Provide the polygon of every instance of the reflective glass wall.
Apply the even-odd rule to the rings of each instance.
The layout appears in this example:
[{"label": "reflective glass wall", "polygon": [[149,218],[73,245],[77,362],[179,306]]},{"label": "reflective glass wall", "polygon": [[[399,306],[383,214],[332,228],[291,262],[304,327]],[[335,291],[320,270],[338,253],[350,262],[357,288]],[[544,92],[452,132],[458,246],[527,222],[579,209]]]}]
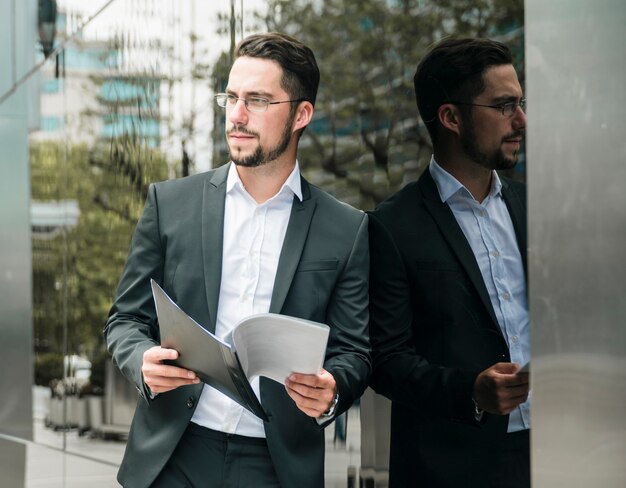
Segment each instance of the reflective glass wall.
[{"label": "reflective glass wall", "polygon": [[[54,37],[48,40],[45,58],[33,27],[30,63],[22,72],[41,63],[29,80],[36,89],[27,97],[37,120],[24,126],[23,157],[25,166],[16,177],[28,193],[28,212],[6,217],[1,225],[10,227],[17,217],[28,220],[29,239],[13,249],[24,257],[30,281],[23,281],[29,316],[21,343],[28,342],[28,368],[14,378],[25,387],[24,398],[32,398],[32,414],[23,411],[27,430],[0,432],[27,439],[26,486],[116,486],[114,475],[122,456],[137,394],[109,361],[101,332],[148,186],[151,182],[201,172],[229,161],[223,133],[223,113],[214,110],[212,95],[225,87],[235,44],[249,33],[273,30],[288,33],[308,44],[315,51],[322,77],[313,122],[303,135],[298,161],[308,180],[358,208],[369,209],[419,175],[430,160],[431,148],[427,133],[416,115],[412,79],[418,60],[431,43],[447,35],[496,37],[511,45],[523,83],[523,1],[345,0],[322,1],[240,0],[213,2],[194,0],[113,0],[93,2],[74,0],[41,1],[20,13],[43,35],[54,25]],[[370,392],[327,431],[327,487],[354,486],[363,472],[385,484],[388,405]],[[16,0],[0,0],[3,12],[16,18]],[[525,179],[524,160],[510,176]],[[12,288],[3,269],[5,288]]]}]

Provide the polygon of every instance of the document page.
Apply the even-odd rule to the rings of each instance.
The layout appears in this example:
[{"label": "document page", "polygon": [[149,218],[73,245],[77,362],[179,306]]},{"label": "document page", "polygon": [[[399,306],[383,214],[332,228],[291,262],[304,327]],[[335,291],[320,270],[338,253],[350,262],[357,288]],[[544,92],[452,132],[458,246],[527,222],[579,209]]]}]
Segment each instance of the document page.
[{"label": "document page", "polygon": [[283,315],[267,313],[252,316],[243,320],[232,332],[232,343],[244,371],[249,379],[258,376],[265,376],[283,384],[288,376],[293,372],[308,374],[316,374],[320,372],[324,361],[329,332],[329,327],[324,324]]}]

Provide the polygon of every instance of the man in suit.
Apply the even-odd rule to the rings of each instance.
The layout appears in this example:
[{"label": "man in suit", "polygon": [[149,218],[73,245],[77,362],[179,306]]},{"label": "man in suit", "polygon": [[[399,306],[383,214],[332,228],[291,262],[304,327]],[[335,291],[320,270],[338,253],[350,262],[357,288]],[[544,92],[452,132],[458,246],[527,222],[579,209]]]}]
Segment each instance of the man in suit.
[{"label": "man in suit", "polygon": [[390,487],[529,487],[529,434],[528,375],[518,371],[529,359],[529,324],[526,282],[526,218],[524,186],[499,175],[495,170],[507,170],[515,166],[526,123],[523,94],[507,46],[487,39],[447,39],[434,46],[419,64],[414,79],[418,109],[433,142],[433,156],[422,176],[379,205],[370,216],[370,332],[373,367],[371,384],[375,391],[392,399]]},{"label": "man in suit", "polygon": [[[311,49],[286,35],[272,33],[250,36],[239,43],[225,93],[216,95],[216,103],[226,111],[225,128],[232,163],[207,173],[151,185],[142,216],[137,225],[105,331],[106,341],[116,364],[141,392],[118,479],[126,487],[222,487],[324,487],[324,427],[361,395],[366,386],[370,371],[368,328],[368,240],[366,215],[324,193],[301,177],[296,156],[299,137],[312,118],[320,73]],[[285,386],[263,377],[252,382],[254,389],[270,419],[262,421],[213,388],[201,383],[194,373],[162,362],[177,358],[177,351],[160,347],[158,328],[149,280],[153,277],[183,310],[217,336],[224,337],[240,319],[255,313],[274,312],[325,323],[331,327],[323,371],[317,375],[291,374]]]}]

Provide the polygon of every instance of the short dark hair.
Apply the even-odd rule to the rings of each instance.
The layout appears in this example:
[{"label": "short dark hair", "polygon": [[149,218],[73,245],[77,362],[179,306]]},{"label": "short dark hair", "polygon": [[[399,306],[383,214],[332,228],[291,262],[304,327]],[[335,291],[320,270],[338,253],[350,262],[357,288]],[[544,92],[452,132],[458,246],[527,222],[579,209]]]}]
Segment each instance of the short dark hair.
[{"label": "short dark hair", "polygon": [[483,74],[488,68],[501,65],[512,64],[512,55],[508,47],[500,42],[484,38],[464,38],[460,39],[448,38],[437,43],[425,56],[418,65],[414,78],[414,86],[417,104],[420,115],[428,130],[433,144],[437,138],[437,110],[443,104],[452,100],[471,102],[485,89]]},{"label": "short dark hair", "polygon": [[248,36],[239,43],[235,52],[236,57],[246,56],[273,60],[281,66],[283,73],[281,80],[281,86],[289,95],[291,99],[303,99],[315,104],[320,77],[319,69],[316,62],[314,54],[310,48],[293,38],[277,32],[257,34]]}]

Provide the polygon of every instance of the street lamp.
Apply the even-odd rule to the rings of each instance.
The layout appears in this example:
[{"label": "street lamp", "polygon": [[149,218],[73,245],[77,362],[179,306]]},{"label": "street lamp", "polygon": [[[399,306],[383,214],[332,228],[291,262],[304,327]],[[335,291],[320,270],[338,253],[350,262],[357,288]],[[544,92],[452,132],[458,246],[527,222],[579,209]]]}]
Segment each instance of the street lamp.
[{"label": "street lamp", "polygon": [[43,53],[46,58],[54,51],[54,46],[55,28],[57,13],[57,5],[56,0],[38,0],[38,25],[39,39],[42,47]]}]

